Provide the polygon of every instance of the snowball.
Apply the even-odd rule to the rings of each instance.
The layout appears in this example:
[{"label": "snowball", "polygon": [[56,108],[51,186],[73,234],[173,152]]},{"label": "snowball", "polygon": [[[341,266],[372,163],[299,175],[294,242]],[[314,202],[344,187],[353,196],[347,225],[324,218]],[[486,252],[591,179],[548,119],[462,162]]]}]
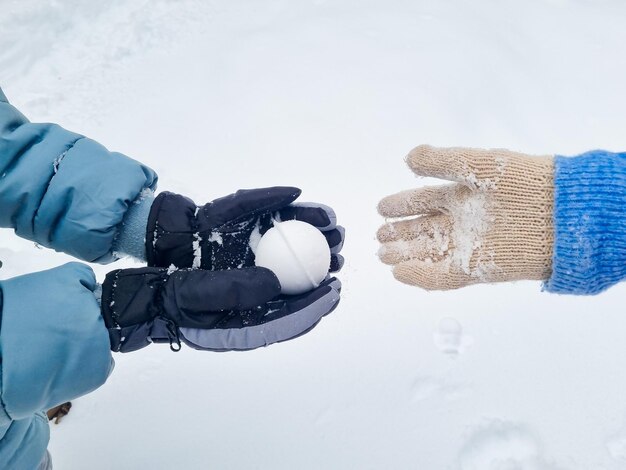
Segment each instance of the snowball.
[{"label": "snowball", "polygon": [[292,295],[300,294],[314,289],[323,281],[327,274],[330,266],[330,248],[325,238],[319,230],[308,223],[293,220],[284,222],[275,222],[274,227],[267,231],[260,240],[255,253],[256,265],[267,268],[273,271],[280,282],[283,294]]}]

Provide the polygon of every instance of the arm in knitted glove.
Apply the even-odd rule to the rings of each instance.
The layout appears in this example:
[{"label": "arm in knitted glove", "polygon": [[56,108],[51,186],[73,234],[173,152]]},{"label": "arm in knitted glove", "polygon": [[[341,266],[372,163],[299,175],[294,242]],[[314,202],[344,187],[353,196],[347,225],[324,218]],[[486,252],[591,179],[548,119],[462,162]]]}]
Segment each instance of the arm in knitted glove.
[{"label": "arm in knitted glove", "polygon": [[545,281],[545,289],[550,292],[576,294],[595,294],[626,278],[626,182],[620,177],[626,169],[626,154],[597,150],[574,157],[550,156],[531,156],[504,150],[487,150],[460,148],[436,148],[424,145],[414,148],[407,157],[407,163],[416,175],[446,179],[453,184],[414,189],[386,197],[379,204],[379,213],[390,220],[378,230],[378,238],[381,243],[379,257],[384,263],[393,265],[393,274],[400,282],[434,290],[456,289],[467,285],[528,279]]}]

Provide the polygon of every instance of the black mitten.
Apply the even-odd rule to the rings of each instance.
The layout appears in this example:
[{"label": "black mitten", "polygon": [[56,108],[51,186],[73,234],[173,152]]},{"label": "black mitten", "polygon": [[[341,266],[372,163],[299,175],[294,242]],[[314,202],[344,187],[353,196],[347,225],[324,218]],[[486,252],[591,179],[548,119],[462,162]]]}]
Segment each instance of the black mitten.
[{"label": "black mitten", "polygon": [[113,351],[128,352],[142,348],[153,342],[167,342],[174,351],[180,349],[181,341],[197,349],[220,351],[251,349],[294,338],[312,329],[322,317],[331,312],[339,302],[340,282],[335,279],[328,279],[317,288],[303,295],[286,297],[280,295],[280,285],[275,275],[269,270],[257,267],[221,271],[181,270],[148,267],[144,268],[117,270],[108,274],[103,285],[102,300],[102,314],[108,330]]},{"label": "black mitten", "polygon": [[152,205],[147,226],[146,245],[147,261],[150,266],[186,268],[199,268],[209,270],[235,269],[254,266],[254,254],[251,244],[272,227],[274,219],[282,221],[296,219],[317,227],[325,236],[331,249],[331,259],[330,272],[337,272],[343,264],[343,258],[338,254],[343,245],[344,229],[336,225],[336,217],[333,209],[321,204],[292,204],[302,192],[297,187],[273,187],[259,189],[243,190],[200,206],[184,196],[167,192],[159,194]]}]

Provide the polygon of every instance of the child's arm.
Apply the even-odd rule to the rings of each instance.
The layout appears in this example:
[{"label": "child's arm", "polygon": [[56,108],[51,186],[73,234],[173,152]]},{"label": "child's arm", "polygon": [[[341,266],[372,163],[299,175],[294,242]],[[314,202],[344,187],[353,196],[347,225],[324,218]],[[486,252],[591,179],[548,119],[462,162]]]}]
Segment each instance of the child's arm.
[{"label": "child's arm", "polygon": [[[40,411],[86,393],[104,383],[112,367],[111,351],[133,351],[154,342],[167,342],[178,347],[182,341],[194,348],[208,350],[247,350],[290,339],[306,333],[338,305],[341,282],[329,276],[318,288],[299,296],[280,296],[280,284],[272,271],[253,267],[254,259],[250,246],[250,233],[268,229],[273,216],[310,222],[324,232],[334,257],[329,271],[340,270],[343,233],[331,209],[319,204],[289,205],[301,192],[294,188],[273,188],[240,192],[198,207],[188,199],[167,192],[155,199],[152,194],[158,180],[152,170],[121,154],[109,152],[94,141],[51,124],[32,124],[9,103],[0,89],[0,226],[15,228],[16,234],[88,261],[104,263],[114,260],[116,251],[147,259],[153,267],[113,271],[105,281],[101,308],[98,304],[94,274],[87,266],[76,263],[0,282],[0,437],[0,461],[12,468],[34,468],[43,456],[48,437]],[[176,270],[172,265],[203,268],[199,270]],[[146,228],[150,229],[149,249],[145,246]]]},{"label": "child's arm", "polygon": [[[343,259],[339,253],[343,245],[344,229],[336,223],[335,212],[326,205],[314,203],[292,204],[300,194],[300,189],[288,187],[265,188],[238,192],[200,206],[183,196],[165,192],[155,198],[153,193],[157,180],[156,174],[146,166],[121,154],[109,151],[94,141],[53,124],[32,124],[8,102],[0,93],[0,227],[13,227],[18,235],[90,262],[106,263],[124,255],[131,255],[153,266],[199,267],[210,270],[239,268],[253,265],[254,256],[249,243],[252,233],[262,234],[271,227],[273,218],[296,219],[312,224],[325,234],[332,252],[330,272],[341,270]],[[229,243],[220,243],[225,235]]]},{"label": "child's arm", "polygon": [[3,468],[36,468],[44,454],[48,440],[48,422],[42,411],[90,392],[105,382],[113,367],[108,334],[95,296],[96,280],[92,271],[87,265],[71,263],[54,269],[22,276],[0,282],[0,342],[2,346],[0,366],[0,458]]},{"label": "child's arm", "polygon": [[449,185],[414,189],[386,197],[379,204],[380,215],[395,219],[379,229],[378,238],[382,245],[379,254],[382,261],[393,266],[394,276],[402,282],[434,290],[458,288],[473,284],[529,279],[545,281],[545,289],[550,292],[576,294],[596,294],[626,278],[626,154],[597,150],[574,157],[548,156],[534,157],[505,150],[488,150],[461,148],[436,148],[424,145],[416,148],[407,156],[407,162],[416,175],[440,178],[455,182]]},{"label": "child's arm", "polygon": [[93,140],[66,130],[54,124],[32,124],[9,103],[0,89],[0,227],[14,228],[17,235],[34,241],[44,246],[68,253],[80,259],[92,262],[106,263],[115,259],[113,244],[121,222],[134,201],[140,201],[144,193],[153,191],[158,180],[155,172],[146,166],[119,153],[111,152]]}]

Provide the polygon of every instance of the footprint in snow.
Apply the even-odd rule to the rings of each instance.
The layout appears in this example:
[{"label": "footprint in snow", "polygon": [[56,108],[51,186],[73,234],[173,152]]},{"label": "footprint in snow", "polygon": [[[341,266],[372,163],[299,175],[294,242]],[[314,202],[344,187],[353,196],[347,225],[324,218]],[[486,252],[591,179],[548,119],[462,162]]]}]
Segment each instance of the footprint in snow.
[{"label": "footprint in snow", "polygon": [[518,424],[497,420],[475,430],[466,441],[458,455],[458,470],[564,470],[560,467],[557,467],[546,458],[541,444],[537,438],[526,426]]},{"label": "footprint in snow", "polygon": [[459,321],[451,317],[445,317],[440,320],[437,328],[433,335],[433,340],[435,345],[441,352],[450,357],[456,357],[465,352],[473,343],[473,339],[468,335],[463,332],[463,328]]}]

